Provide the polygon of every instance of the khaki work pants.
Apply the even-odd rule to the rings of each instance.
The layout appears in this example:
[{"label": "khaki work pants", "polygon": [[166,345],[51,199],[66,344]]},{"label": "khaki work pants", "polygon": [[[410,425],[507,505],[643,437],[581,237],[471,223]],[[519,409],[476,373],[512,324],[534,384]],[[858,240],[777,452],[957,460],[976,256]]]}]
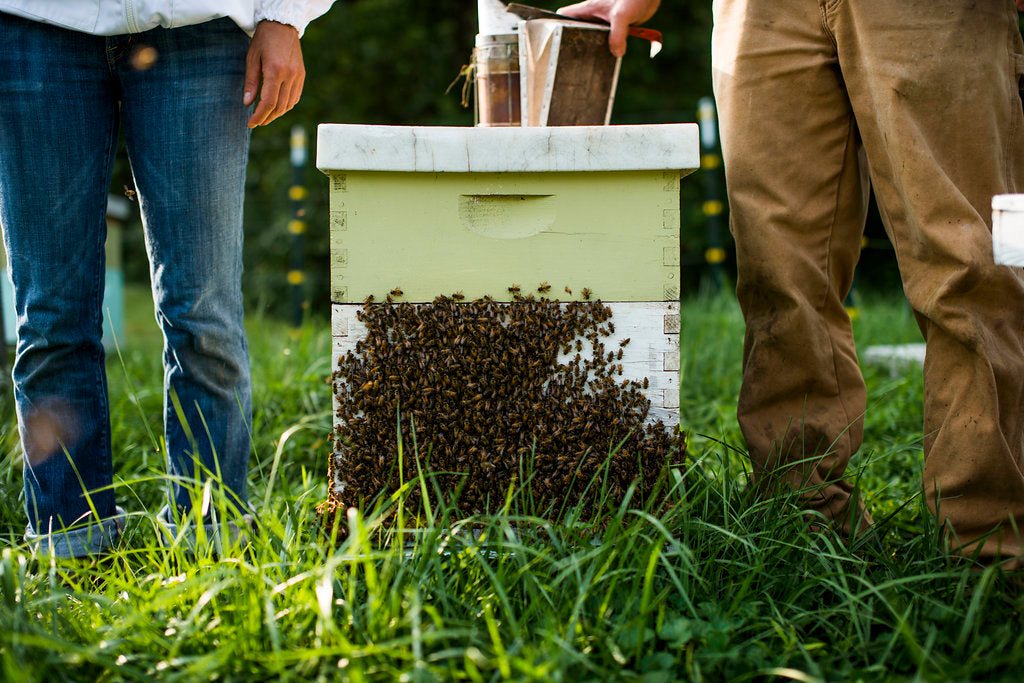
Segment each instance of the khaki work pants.
[{"label": "khaki work pants", "polygon": [[1024,549],[1013,524],[1024,532],[1024,291],[1022,270],[993,265],[991,238],[991,196],[1024,190],[1024,122],[1018,86],[1024,67],[1024,54],[1012,0],[715,0],[713,69],[738,266],[737,294],[747,325],[738,415],[760,487],[780,479],[804,492],[805,504],[848,529],[867,519],[843,476],[848,462],[862,441],[866,394],[844,301],[852,283],[866,216],[869,176],[898,259],[904,289],[928,346],[924,370],[924,488],[930,505],[953,532],[953,546],[966,553],[980,546],[982,557],[1018,558]]}]

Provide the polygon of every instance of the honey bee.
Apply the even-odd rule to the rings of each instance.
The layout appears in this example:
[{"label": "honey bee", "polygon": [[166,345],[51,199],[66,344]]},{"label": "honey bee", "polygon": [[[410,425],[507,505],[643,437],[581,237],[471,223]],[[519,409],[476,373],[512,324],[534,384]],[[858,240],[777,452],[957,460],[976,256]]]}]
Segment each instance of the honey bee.
[{"label": "honey bee", "polygon": [[404,292],[399,288],[397,287],[390,291],[390,295],[394,297],[399,297],[403,296]]},{"label": "honey bee", "polygon": [[521,290],[519,286],[517,285],[513,285],[507,288],[509,293],[514,295],[519,294]]},{"label": "honey bee", "polygon": [[548,292],[551,288],[549,284],[545,282],[538,286],[537,291],[540,293],[544,293]]},{"label": "honey bee", "polygon": [[[623,340],[611,353],[599,340],[609,335],[611,311],[599,302],[574,301],[561,306],[542,297],[521,297],[515,285],[515,305],[500,304],[487,297],[456,307],[457,295],[435,297],[433,304],[401,304],[360,309],[355,315],[365,326],[367,335],[340,359],[332,381],[337,407],[337,434],[330,464],[345,475],[345,504],[338,494],[328,500],[331,511],[364,504],[382,492],[393,493],[401,480],[417,476],[411,457],[400,474],[394,455],[398,437],[411,446],[415,432],[443,491],[463,512],[493,512],[490,502],[504,497],[504,486],[533,453],[551,453],[550,466],[534,479],[534,492],[546,504],[555,498],[574,504],[597,497],[573,483],[591,478],[602,469],[600,454],[570,444],[621,441],[624,427],[644,424],[650,404],[638,380],[616,380],[610,376],[621,371]],[[647,495],[656,480],[663,454],[672,453],[677,464],[685,451],[676,436],[648,425],[630,435],[609,468],[606,495],[621,497],[639,476],[639,496]],[[592,344],[592,358],[558,364],[557,356],[583,350],[584,338]],[[419,492],[409,497],[411,507],[424,504]],[[626,473],[619,464],[624,454],[631,464]],[[462,473],[445,480],[442,471]],[[449,344],[461,343],[458,355]]]},{"label": "honey bee", "polygon": [[592,293],[590,289],[589,288],[585,288],[581,291],[581,295],[584,300],[590,300],[590,298]]}]

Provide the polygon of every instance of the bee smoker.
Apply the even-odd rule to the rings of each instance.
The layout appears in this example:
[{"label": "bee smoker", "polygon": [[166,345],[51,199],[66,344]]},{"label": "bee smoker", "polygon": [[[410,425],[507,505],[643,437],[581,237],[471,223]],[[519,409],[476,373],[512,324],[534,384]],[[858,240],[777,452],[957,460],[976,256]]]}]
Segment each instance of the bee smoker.
[{"label": "bee smoker", "polygon": [[520,109],[521,105],[518,17],[508,13],[504,4],[498,0],[478,0],[479,33],[476,37],[473,58],[476,124],[485,127],[521,125]]}]

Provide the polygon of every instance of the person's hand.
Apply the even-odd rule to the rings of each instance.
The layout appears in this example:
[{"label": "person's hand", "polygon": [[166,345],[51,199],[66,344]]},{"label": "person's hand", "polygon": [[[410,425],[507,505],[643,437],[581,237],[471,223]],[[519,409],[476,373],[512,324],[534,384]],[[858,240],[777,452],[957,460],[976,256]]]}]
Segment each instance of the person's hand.
[{"label": "person's hand", "polygon": [[[584,19],[600,19],[611,24],[609,39],[610,50],[617,58],[625,54],[627,33],[630,26],[640,24],[651,18],[659,7],[660,0],[588,0],[557,9],[559,14]],[[1016,0],[1023,4],[1024,0]]]},{"label": "person's hand", "polygon": [[294,27],[265,19],[257,25],[247,55],[243,103],[247,106],[255,102],[259,93],[259,102],[247,123],[250,128],[266,124],[279,117],[295,106],[301,95],[305,74],[298,32]]}]

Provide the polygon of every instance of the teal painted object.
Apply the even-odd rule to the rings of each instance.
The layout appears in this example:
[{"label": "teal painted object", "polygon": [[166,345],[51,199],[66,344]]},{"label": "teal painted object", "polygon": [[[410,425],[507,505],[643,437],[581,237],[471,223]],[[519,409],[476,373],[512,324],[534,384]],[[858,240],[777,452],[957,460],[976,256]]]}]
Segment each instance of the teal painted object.
[{"label": "teal painted object", "polygon": [[[130,214],[130,206],[125,199],[111,195],[108,199],[108,214],[106,252],[107,267],[105,275],[105,284],[103,305],[103,345],[109,350],[124,342],[124,277],[122,265],[121,231],[123,222]],[[12,287],[7,269],[6,253],[0,243],[0,266],[3,270],[3,274],[0,278],[0,304],[2,308],[4,341],[12,350],[16,343],[16,320]]]},{"label": "teal painted object", "polygon": [[15,338],[14,331],[16,322],[14,313],[13,302],[13,293],[11,284],[6,272],[6,262],[3,248],[0,245],[0,261],[4,266],[4,274],[0,281],[0,310],[2,310],[3,322],[4,342],[9,346],[13,346],[15,342]]},{"label": "teal painted object", "polygon": [[109,350],[114,349],[116,345],[124,344],[124,272],[120,269],[107,269],[106,271],[103,307],[104,320],[103,325],[103,345]]},{"label": "teal painted object", "polygon": [[[116,343],[121,344],[124,340],[124,273],[119,269],[107,269],[103,305],[103,343],[106,349],[113,349]],[[5,272],[0,281],[0,294],[2,298],[3,328],[6,344],[13,349],[16,343],[16,318],[14,309],[13,292],[10,281]]]}]

